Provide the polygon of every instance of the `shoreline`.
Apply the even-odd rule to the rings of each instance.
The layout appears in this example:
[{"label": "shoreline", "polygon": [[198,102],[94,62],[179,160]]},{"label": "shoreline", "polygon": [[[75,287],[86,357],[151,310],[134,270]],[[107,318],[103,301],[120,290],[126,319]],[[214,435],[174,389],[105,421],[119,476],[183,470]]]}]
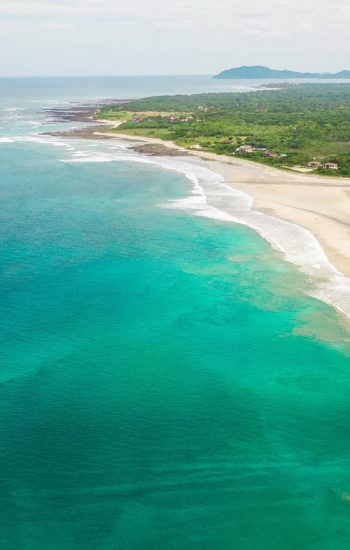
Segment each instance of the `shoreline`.
[{"label": "shoreline", "polygon": [[[323,177],[311,174],[306,174],[280,170],[247,160],[208,152],[185,149],[170,141],[166,141],[155,138],[148,138],[113,132],[95,132],[99,136],[103,135],[120,140],[156,144],[175,149],[185,154],[188,161],[192,157],[205,161],[206,165],[221,175],[229,185],[249,195],[254,199],[253,210],[257,211],[300,226],[312,233],[320,243],[331,263],[346,277],[350,277],[350,178]],[[108,124],[117,128],[112,122]]]},{"label": "shoreline", "polygon": [[[97,126],[77,132],[63,132],[56,135],[79,139],[105,139],[133,143],[132,150],[150,162],[184,173],[195,184],[189,199],[180,200],[174,207],[193,210],[194,215],[245,225],[258,233],[274,248],[283,254],[284,259],[306,273],[313,285],[308,294],[332,306],[349,319],[350,315],[350,221],[350,179],[343,179],[309,175],[281,170],[243,159],[183,148],[170,141],[106,131]],[[108,122],[109,126],[116,128],[119,124]],[[150,149],[150,145],[159,147]]]}]

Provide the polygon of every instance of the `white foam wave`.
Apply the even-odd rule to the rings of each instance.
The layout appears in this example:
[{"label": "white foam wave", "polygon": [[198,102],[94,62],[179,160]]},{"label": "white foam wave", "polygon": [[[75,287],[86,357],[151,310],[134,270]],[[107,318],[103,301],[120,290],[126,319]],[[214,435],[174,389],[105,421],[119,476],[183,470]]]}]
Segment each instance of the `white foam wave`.
[{"label": "white foam wave", "polygon": [[25,135],[23,136],[16,136],[12,138],[13,141],[18,142],[23,142],[41,144],[49,145],[63,148],[67,150],[74,150],[74,148],[71,144],[66,141],[62,140],[62,141],[56,139],[50,136],[34,135]]},{"label": "white foam wave", "polygon": [[43,126],[42,121],[36,120],[24,120],[20,123],[23,125],[26,125],[34,127]]},{"label": "white foam wave", "polygon": [[242,224],[241,220],[231,215],[224,211],[214,207],[211,207],[207,205],[205,209],[202,211],[196,212],[196,214],[195,215],[204,217],[221,221],[236,223]]},{"label": "white foam wave", "polygon": [[76,157],[86,157],[87,155],[87,153],[81,151],[77,151],[71,154],[73,155],[71,156]]},{"label": "white foam wave", "polygon": [[[172,201],[167,206],[171,208],[191,209],[194,215],[217,220],[221,222],[235,223],[247,226],[257,232],[277,250],[281,252],[286,260],[295,265],[308,276],[314,284],[313,289],[309,293],[314,297],[331,305],[350,318],[350,279],[341,274],[330,262],[319,242],[311,232],[295,224],[264,214],[253,209],[254,201],[253,197],[233,188],[225,182],[221,176],[205,168],[198,170],[198,166],[194,161],[193,165],[186,164],[179,161],[171,161],[175,163],[182,164],[182,168],[177,167],[177,171],[184,172],[194,184],[191,195],[183,199]],[[192,178],[188,175],[192,167]]]},{"label": "white foam wave", "polygon": [[9,138],[5,137],[0,137],[0,143],[13,143],[13,140]]},{"label": "white foam wave", "polygon": [[3,111],[10,113],[21,112],[26,110],[26,108],[20,107],[6,107],[8,108],[3,108]]},{"label": "white foam wave", "polygon": [[107,158],[106,159],[104,155],[98,155],[91,157],[85,156],[81,158],[66,159],[62,159],[61,162],[68,163],[101,163],[112,162],[116,159],[111,158]]}]

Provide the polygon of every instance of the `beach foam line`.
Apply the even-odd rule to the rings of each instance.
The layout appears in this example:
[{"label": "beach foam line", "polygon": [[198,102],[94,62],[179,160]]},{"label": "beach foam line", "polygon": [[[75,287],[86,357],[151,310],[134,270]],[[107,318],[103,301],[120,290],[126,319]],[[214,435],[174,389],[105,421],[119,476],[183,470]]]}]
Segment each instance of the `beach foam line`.
[{"label": "beach foam line", "polygon": [[103,155],[89,156],[83,153],[80,153],[79,158],[67,159],[60,159],[61,162],[69,164],[73,164],[96,163],[105,163],[117,161],[113,158],[107,158]]},{"label": "beach foam line", "polygon": [[32,143],[50,145],[55,147],[59,147],[63,148],[67,150],[75,150],[71,143],[63,140],[57,140],[57,138],[49,136],[43,136],[35,134],[33,135],[14,136],[11,138],[13,142],[19,143],[23,142],[24,143]]},{"label": "beach foam line", "polygon": [[115,162],[124,161],[131,162],[129,161],[138,162],[144,164],[152,164],[147,158],[143,159],[134,157],[132,155],[128,156],[124,156],[115,154],[99,152],[93,153],[90,151],[80,151],[72,155],[73,158],[60,159],[60,161],[68,164],[73,163],[83,164],[86,163],[108,163]]},{"label": "beach foam line", "polygon": [[[319,242],[311,232],[296,224],[253,210],[254,201],[253,197],[226,184],[224,179],[221,175],[201,166],[199,171],[196,161],[186,163],[179,160],[166,161],[168,168],[177,164],[176,171],[186,173],[188,179],[194,182],[192,193],[188,197],[170,202],[166,207],[192,210],[193,215],[204,217],[222,222],[239,224],[248,227],[256,232],[269,243],[276,250],[280,252],[285,260],[296,266],[309,277],[313,287],[308,290],[308,294],[332,306],[350,319],[350,279],[341,274],[331,263]],[[164,166],[164,161],[160,161],[160,165]],[[189,176],[192,168],[192,177]]]},{"label": "beach foam line", "polygon": [[40,126],[44,126],[43,121],[39,120],[31,120],[23,119],[21,123],[23,125],[35,127]]},{"label": "beach foam line", "polygon": [[22,112],[27,110],[27,108],[23,107],[5,107],[7,108],[3,108],[2,111],[9,113]]},{"label": "beach foam line", "polygon": [[12,143],[15,141],[11,139],[6,137],[0,137],[0,143]]},{"label": "beach foam line", "polygon": [[[285,260],[296,266],[310,278],[314,287],[308,294],[332,306],[350,318],[350,279],[342,275],[330,262],[319,242],[311,232],[297,225],[254,210],[254,201],[253,197],[227,184],[223,176],[203,166],[199,160],[162,157],[150,157],[131,151],[125,154],[125,148],[118,147],[113,144],[112,148],[113,152],[106,153],[86,151],[87,156],[63,159],[62,162],[72,163],[115,162],[137,162],[150,165],[154,165],[183,174],[193,184],[190,196],[175,200],[159,206],[170,208],[187,209],[194,215],[226,223],[233,223],[243,225],[255,231],[263,238],[276,250],[280,252]],[[51,139],[42,142],[55,144]],[[85,140],[75,140],[83,144]],[[100,143],[95,144],[100,147]]]}]

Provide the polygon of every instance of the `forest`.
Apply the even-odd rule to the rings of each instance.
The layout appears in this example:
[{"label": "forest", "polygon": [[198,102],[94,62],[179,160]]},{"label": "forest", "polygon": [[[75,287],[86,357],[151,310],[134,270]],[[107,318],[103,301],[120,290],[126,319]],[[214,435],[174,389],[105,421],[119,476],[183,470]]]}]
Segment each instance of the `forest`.
[{"label": "forest", "polygon": [[174,141],[177,145],[223,154],[233,155],[284,168],[306,167],[310,161],[321,163],[316,172],[330,173],[323,165],[330,162],[338,165],[338,171],[331,170],[332,175],[350,175],[350,84],[281,84],[278,89],[271,88],[247,93],[224,93],[151,97],[103,107],[97,117],[122,122],[117,131],[121,133],[153,137]]}]

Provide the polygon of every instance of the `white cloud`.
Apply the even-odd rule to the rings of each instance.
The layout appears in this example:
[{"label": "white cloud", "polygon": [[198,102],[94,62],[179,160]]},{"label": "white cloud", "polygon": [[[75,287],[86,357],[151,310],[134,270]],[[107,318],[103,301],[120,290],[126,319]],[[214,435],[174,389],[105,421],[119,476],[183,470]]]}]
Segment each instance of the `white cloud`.
[{"label": "white cloud", "polygon": [[313,34],[314,32],[314,26],[310,23],[304,22],[304,21],[300,23],[298,27],[299,32],[307,34]]},{"label": "white cloud", "polygon": [[[288,14],[292,11],[298,11],[298,4],[301,9],[305,4],[300,0],[294,0],[293,4],[285,0],[251,0],[243,6],[241,0],[218,0],[214,2],[210,0],[147,0],[130,0],[126,2],[122,0],[72,0],[68,1],[62,0],[0,0],[0,13],[4,15],[20,16],[57,15],[68,17],[77,16],[99,17],[112,16],[139,16],[150,18],[159,16],[174,17],[178,19],[191,17],[192,20],[202,20],[210,15],[224,20],[228,15],[238,17],[263,17],[271,15],[275,12]],[[314,5],[320,6],[321,0]]]},{"label": "white cloud", "polygon": [[[331,10],[329,0],[252,0],[135,0],[0,0],[0,31],[4,41],[12,45],[11,58],[0,51],[0,73],[6,71],[6,63],[10,67],[25,66],[23,59],[32,50],[31,64],[47,57],[49,67],[50,52],[61,49],[58,72],[73,70],[73,66],[84,66],[84,54],[91,63],[94,54],[103,56],[112,72],[197,72],[204,73],[239,64],[268,64],[277,68],[287,67],[303,70],[331,70],[348,66],[348,30],[350,23],[350,0],[333,0]],[[59,32],[66,34],[64,43],[56,44]],[[26,43],[25,49],[17,39],[20,32]],[[45,42],[45,49],[38,47]],[[83,52],[89,51],[89,56]]]}]

